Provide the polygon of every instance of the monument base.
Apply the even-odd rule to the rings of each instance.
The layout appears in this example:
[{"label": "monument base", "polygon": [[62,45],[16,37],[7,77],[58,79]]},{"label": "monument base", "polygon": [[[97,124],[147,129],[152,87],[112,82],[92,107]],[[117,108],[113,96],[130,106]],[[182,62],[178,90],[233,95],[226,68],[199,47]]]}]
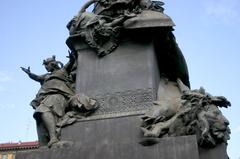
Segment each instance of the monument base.
[{"label": "monument base", "polygon": [[141,120],[139,115],[133,115],[124,117],[83,121],[73,124],[62,129],[61,140],[67,142],[58,148],[52,147],[51,149],[45,148],[40,148],[36,150],[32,150],[23,152],[17,152],[16,159],[228,159],[226,151],[226,145],[222,144],[210,149],[205,149],[198,147],[197,140],[195,135],[189,136],[159,138],[145,138],[141,132],[140,129]]},{"label": "monument base", "polygon": [[37,150],[34,150],[22,152],[18,152],[16,155],[16,159],[199,159],[197,144],[195,136],[184,136],[182,137],[173,137],[157,139],[154,139],[154,144],[150,146],[144,146],[139,143],[129,141],[127,142],[107,144],[99,146],[85,146],[78,143],[74,143],[70,146],[66,146],[61,148],[50,148],[52,149],[45,148],[41,148]]}]

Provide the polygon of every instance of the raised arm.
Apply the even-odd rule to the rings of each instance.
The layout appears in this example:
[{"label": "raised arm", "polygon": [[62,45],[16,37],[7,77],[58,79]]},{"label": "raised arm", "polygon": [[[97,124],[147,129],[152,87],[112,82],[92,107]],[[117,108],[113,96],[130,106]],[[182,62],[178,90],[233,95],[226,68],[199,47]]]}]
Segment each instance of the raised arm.
[{"label": "raised arm", "polygon": [[31,67],[26,68],[22,67],[20,67],[22,70],[23,71],[32,79],[38,82],[40,82],[40,84],[42,84],[44,80],[44,76],[40,75],[42,76],[38,75],[37,75],[33,73],[31,73],[30,68]]},{"label": "raised arm", "polygon": [[70,56],[67,56],[69,59],[68,63],[64,65],[64,69],[69,73],[70,73],[74,64],[76,60],[76,56],[75,52],[71,51],[73,52],[68,51],[69,55]]}]

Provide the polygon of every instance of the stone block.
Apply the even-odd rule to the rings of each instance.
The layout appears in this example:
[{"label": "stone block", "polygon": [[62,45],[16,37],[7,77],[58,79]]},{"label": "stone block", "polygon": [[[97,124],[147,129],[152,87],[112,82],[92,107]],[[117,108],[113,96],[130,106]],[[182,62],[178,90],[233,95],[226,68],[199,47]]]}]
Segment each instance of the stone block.
[{"label": "stone block", "polygon": [[159,72],[152,35],[145,36],[144,38],[134,38],[135,33],[128,38],[121,41],[117,49],[111,53],[101,58],[97,56],[95,51],[91,49],[76,37],[69,38],[67,42],[68,46],[78,52],[78,64],[76,84],[76,93],[83,93],[90,97],[97,99],[100,104],[99,108],[93,116],[93,118],[106,118],[114,116],[123,116],[131,114],[141,114],[152,105],[152,103],[157,97],[157,91],[160,77]]},{"label": "stone block", "polygon": [[155,139],[157,143],[153,145],[149,146],[144,146],[138,143],[129,141],[118,143],[107,144],[99,146],[100,145],[92,146],[87,146],[81,145],[81,146],[76,143],[69,147],[52,149],[41,148],[41,149],[22,152],[18,152],[16,155],[16,159],[199,159],[197,147],[196,140],[195,136],[185,136],[183,137],[173,137],[169,138]]}]

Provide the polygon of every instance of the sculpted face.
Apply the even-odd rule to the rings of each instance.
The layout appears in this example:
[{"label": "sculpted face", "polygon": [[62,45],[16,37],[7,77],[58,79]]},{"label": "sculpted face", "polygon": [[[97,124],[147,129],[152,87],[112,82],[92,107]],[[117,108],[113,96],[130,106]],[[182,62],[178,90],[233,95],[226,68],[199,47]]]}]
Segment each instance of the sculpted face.
[{"label": "sculpted face", "polygon": [[221,112],[218,107],[214,106],[210,106],[208,111],[207,120],[209,121],[210,129],[210,130],[212,134],[215,138],[220,139],[226,138],[227,141],[229,138],[230,130],[228,126],[229,125],[229,121],[226,118]]},{"label": "sculpted face", "polygon": [[47,71],[49,72],[53,72],[55,70],[54,66],[54,62],[49,62],[45,64],[44,64]]}]

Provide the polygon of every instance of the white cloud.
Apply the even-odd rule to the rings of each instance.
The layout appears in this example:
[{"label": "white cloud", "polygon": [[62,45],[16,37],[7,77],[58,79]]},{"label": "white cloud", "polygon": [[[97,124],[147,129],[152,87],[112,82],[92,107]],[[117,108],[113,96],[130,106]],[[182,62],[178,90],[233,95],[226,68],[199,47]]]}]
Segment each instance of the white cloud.
[{"label": "white cloud", "polygon": [[238,21],[239,21],[240,12],[239,9],[240,5],[240,1],[238,0],[208,0],[205,7],[207,15],[213,18],[217,21],[222,23],[229,24],[227,23],[232,23]]},{"label": "white cloud", "polygon": [[6,82],[11,80],[11,77],[5,73],[4,72],[0,72],[0,82]]}]

